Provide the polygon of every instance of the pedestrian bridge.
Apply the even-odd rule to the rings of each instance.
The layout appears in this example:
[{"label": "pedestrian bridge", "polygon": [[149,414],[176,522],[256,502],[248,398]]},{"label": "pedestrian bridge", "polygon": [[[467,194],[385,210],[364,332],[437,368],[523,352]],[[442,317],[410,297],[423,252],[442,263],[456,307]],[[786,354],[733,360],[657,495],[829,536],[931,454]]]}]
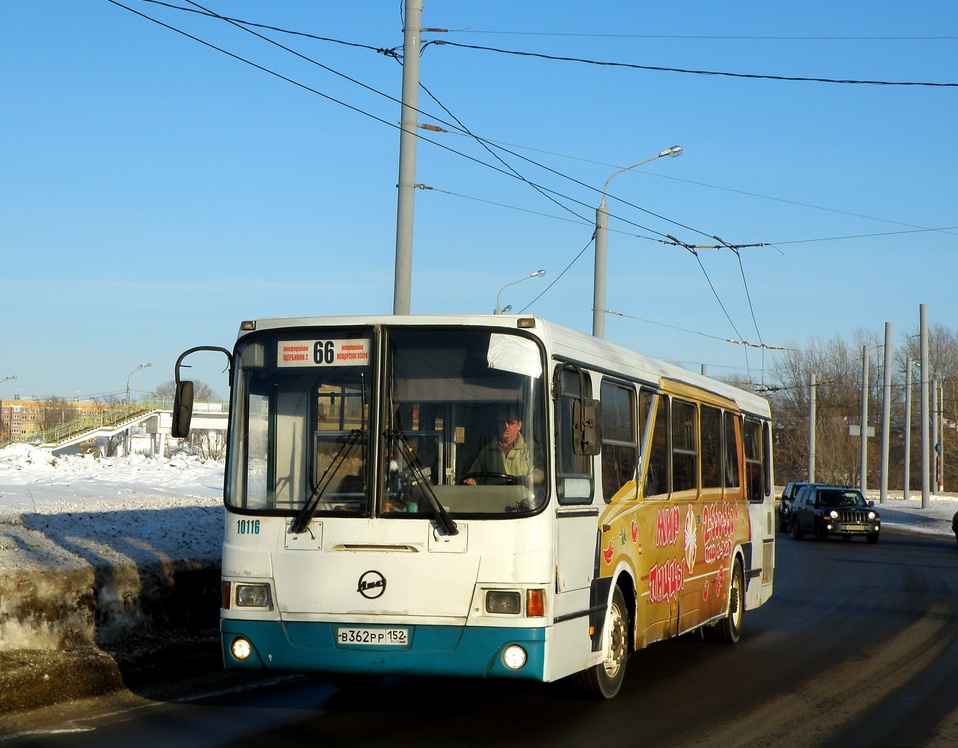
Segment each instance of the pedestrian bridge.
[{"label": "pedestrian bridge", "polygon": [[[137,427],[150,439],[152,454],[164,454],[167,439],[171,435],[172,413],[172,401],[151,401],[130,403],[124,407],[104,411],[98,414],[89,414],[41,433],[30,440],[31,445],[56,452],[101,438],[110,438],[126,433],[129,452],[129,438]],[[195,402],[190,429],[194,431],[226,431],[229,415],[228,404],[219,402]]]}]

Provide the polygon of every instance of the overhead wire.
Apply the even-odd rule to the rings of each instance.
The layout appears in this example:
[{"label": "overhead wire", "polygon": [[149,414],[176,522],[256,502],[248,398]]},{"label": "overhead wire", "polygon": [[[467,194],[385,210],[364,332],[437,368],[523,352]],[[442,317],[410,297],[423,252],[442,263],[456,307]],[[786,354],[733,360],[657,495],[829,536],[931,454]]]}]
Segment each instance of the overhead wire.
[{"label": "overhead wire", "polygon": [[[221,53],[294,85],[377,121],[395,128],[395,124],[347,103],[189,33],[143,13],[115,0],[107,0],[115,5]],[[398,100],[351,77],[341,73],[245,26],[249,25],[275,30],[280,29],[262,24],[254,24],[220,15],[191,0],[187,0],[196,10],[154,0],[144,0],[153,4],[177,10],[193,12],[223,20],[261,39],[370,91],[394,101]],[[478,142],[503,165],[504,170],[425,137],[430,143],[530,185],[543,195],[584,222],[587,220],[545,193],[552,193],[584,206],[587,204],[528,180],[497,156],[485,142],[466,128],[433,94],[426,89],[428,95],[452,117],[464,132]],[[503,148],[506,152],[577,184],[597,192],[597,188]],[[731,319],[697,253],[692,250],[716,298],[737,335],[741,336]],[[706,233],[659,215],[626,201],[621,201],[627,205],[688,230],[706,235]],[[591,237],[589,242],[559,275],[532,303],[537,300],[555,284],[581,256],[592,242]],[[687,249],[692,246],[677,240],[670,236],[622,218],[627,223],[671,240]],[[354,45],[366,49],[395,56],[395,51],[366,45]],[[305,35],[322,40],[329,39],[313,35]]]},{"label": "overhead wire", "polygon": [[[399,125],[348,104],[245,58],[125,5],[117,0],[106,0],[113,4],[233,58],[299,87],[399,130]],[[500,168],[432,139],[419,136],[423,140],[439,148],[465,158],[473,162],[529,184],[538,190],[548,192],[583,206],[591,208],[588,204],[526,179],[506,167]],[[401,100],[355,79],[254,31],[246,29],[251,34],[327,71],[382,97],[401,105]],[[550,173],[593,191],[600,192],[597,188],[519,154],[513,153],[507,149],[501,149]],[[204,15],[226,21],[242,29],[248,22],[222,16],[194,2],[187,0]],[[647,210],[623,200],[629,206],[685,229],[707,236],[707,232],[695,229]],[[142,0],[177,10],[193,10],[155,0]],[[458,126],[417,109],[420,114],[454,128]],[[662,233],[633,222],[626,221],[637,227],[663,237]],[[467,131],[467,135],[481,142],[490,142]],[[382,48],[366,46],[367,49],[383,52]],[[395,51],[386,49],[387,56]]]},{"label": "overhead wire", "polygon": [[851,79],[838,79],[819,77],[790,76],[766,74],[755,74],[689,69],[660,66],[643,65],[631,63],[594,60],[583,58],[514,50],[478,45],[472,45],[446,40],[435,42],[441,45],[508,55],[564,62],[569,62],[597,66],[623,68],[654,72],[665,72],[682,74],[756,80],[767,80],[785,82],[807,82],[848,85],[956,88],[958,83],[946,82],[894,81]]},{"label": "overhead wire", "polygon": [[[692,245],[685,244],[674,237],[669,236],[671,239],[684,248],[694,256],[705,277],[711,291],[732,328],[739,338],[743,338],[737,327],[728,312],[724,304],[719,296],[711,279],[701,260],[697,249]],[[746,352],[746,363],[748,367],[747,350]]]},{"label": "overhead wire", "polygon": [[[730,36],[687,35],[643,35],[493,31],[454,29],[449,33],[475,33],[541,36],[651,38],[674,39],[789,40],[817,40],[834,41],[838,40],[871,41],[953,40],[958,38],[949,36],[886,37]],[[221,15],[201,7],[191,8],[160,0],[142,0],[142,1],[172,9],[229,21],[240,26],[248,26],[335,44],[368,50],[396,57],[396,48],[386,48],[328,37],[271,25]],[[856,217],[908,226],[916,229],[943,232],[958,229],[954,227],[930,229],[884,218],[869,216],[720,186],[697,182],[663,174],[656,174],[659,178],[706,187],[719,190]],[[452,129],[450,133],[475,139],[489,145],[508,146],[610,167],[615,165],[567,155],[521,145],[483,139],[471,132]],[[397,103],[402,102],[390,95],[367,86],[366,88]],[[769,242],[775,244],[826,241],[833,239],[811,239],[788,242]],[[282,48],[310,61],[315,61],[287,48]],[[366,86],[357,80],[343,76],[358,85]],[[331,68],[324,68],[337,75],[343,75]],[[542,167],[539,163],[529,160],[534,165]],[[867,237],[875,235],[861,235]]]},{"label": "overhead wire", "polygon": [[160,0],[140,0],[145,2],[175,10],[192,13],[230,22],[239,25],[252,27],[305,38],[310,40],[327,42],[349,47],[364,49],[382,53],[388,49],[365,44],[347,41],[284,28],[221,15],[200,6],[192,8]]},{"label": "overhead wire", "polygon": [[958,40],[958,36],[820,36],[798,35],[715,35],[693,34],[607,34],[576,32],[541,32],[467,29],[450,29],[450,33],[553,37],[650,39],[708,41],[888,41],[949,41]]}]

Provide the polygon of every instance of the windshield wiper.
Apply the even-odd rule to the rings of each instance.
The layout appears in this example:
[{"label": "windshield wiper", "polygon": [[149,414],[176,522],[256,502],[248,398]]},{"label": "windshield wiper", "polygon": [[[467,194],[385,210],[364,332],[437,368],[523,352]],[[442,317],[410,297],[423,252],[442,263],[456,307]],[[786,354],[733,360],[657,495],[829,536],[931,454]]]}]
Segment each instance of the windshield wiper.
[{"label": "windshield wiper", "polygon": [[385,432],[386,438],[394,438],[399,441],[406,464],[410,467],[421,487],[431,514],[447,535],[457,535],[459,531],[455,522],[449,515],[438,499],[429,480],[425,475],[421,464],[414,453],[407,437],[403,431],[393,429]]},{"label": "windshield wiper", "polygon": [[324,472],[309,498],[290,525],[290,532],[296,535],[306,530],[321,499],[333,478],[347,458],[353,447],[366,432],[362,429],[352,429],[347,439],[341,446]]}]

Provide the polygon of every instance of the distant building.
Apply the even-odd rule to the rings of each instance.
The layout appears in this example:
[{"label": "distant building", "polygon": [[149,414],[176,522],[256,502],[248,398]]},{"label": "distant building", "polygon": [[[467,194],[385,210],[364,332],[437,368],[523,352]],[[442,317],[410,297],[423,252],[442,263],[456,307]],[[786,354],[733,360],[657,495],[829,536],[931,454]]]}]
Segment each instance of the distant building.
[{"label": "distant building", "polygon": [[11,399],[0,399],[0,443],[9,442],[27,442],[47,429],[63,424],[86,415],[94,415],[122,406],[121,404],[108,404],[89,401],[57,399],[53,400],[23,399],[19,395]]}]

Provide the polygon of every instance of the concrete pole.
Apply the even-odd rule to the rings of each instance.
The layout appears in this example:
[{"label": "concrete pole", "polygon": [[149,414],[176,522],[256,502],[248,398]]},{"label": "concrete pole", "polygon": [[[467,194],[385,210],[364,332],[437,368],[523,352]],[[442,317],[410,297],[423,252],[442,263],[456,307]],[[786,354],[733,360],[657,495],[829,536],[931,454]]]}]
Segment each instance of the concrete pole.
[{"label": "concrete pole", "polygon": [[608,215],[604,193],[600,205],[596,211],[595,252],[594,287],[593,316],[593,324],[592,335],[598,338],[604,338],[606,307],[607,240],[607,233]]},{"label": "concrete pole", "polygon": [[929,474],[930,460],[929,435],[929,391],[928,374],[930,370],[927,311],[927,304],[920,304],[920,418],[921,488],[922,494],[921,509],[930,509],[930,478]]},{"label": "concrete pole", "polygon": [[912,399],[912,359],[909,354],[906,358],[905,412],[904,433],[904,464],[903,487],[903,499],[908,501],[910,489],[910,443]]},{"label": "concrete pole", "polygon": [[931,443],[932,447],[931,460],[931,473],[932,477],[931,488],[932,495],[938,494],[939,476],[939,409],[938,405],[939,401],[939,382],[936,376],[932,379],[930,392],[931,402],[931,408],[930,412],[931,420]]},{"label": "concrete pole", "polygon": [[812,374],[810,380],[809,417],[808,456],[808,482],[815,482],[816,452],[816,431],[817,383],[816,374]]},{"label": "concrete pole", "polygon": [[405,17],[403,61],[401,124],[400,143],[394,295],[393,314],[410,314],[416,163],[420,53],[420,35],[422,24],[422,0],[405,0]]},{"label": "concrete pole", "polygon": [[869,345],[863,346],[863,361],[861,419],[861,443],[860,488],[863,494],[867,489],[867,439],[868,417],[869,373]]},{"label": "concrete pole", "polygon": [[888,475],[890,440],[890,409],[892,393],[892,322],[886,322],[885,327],[883,387],[883,406],[882,419],[880,485],[880,503],[885,503],[887,499],[888,487]]},{"label": "concrete pole", "polygon": [[944,382],[940,382],[939,397],[939,447],[938,451],[939,465],[939,492],[944,492],[944,449],[945,441],[944,396]]}]

